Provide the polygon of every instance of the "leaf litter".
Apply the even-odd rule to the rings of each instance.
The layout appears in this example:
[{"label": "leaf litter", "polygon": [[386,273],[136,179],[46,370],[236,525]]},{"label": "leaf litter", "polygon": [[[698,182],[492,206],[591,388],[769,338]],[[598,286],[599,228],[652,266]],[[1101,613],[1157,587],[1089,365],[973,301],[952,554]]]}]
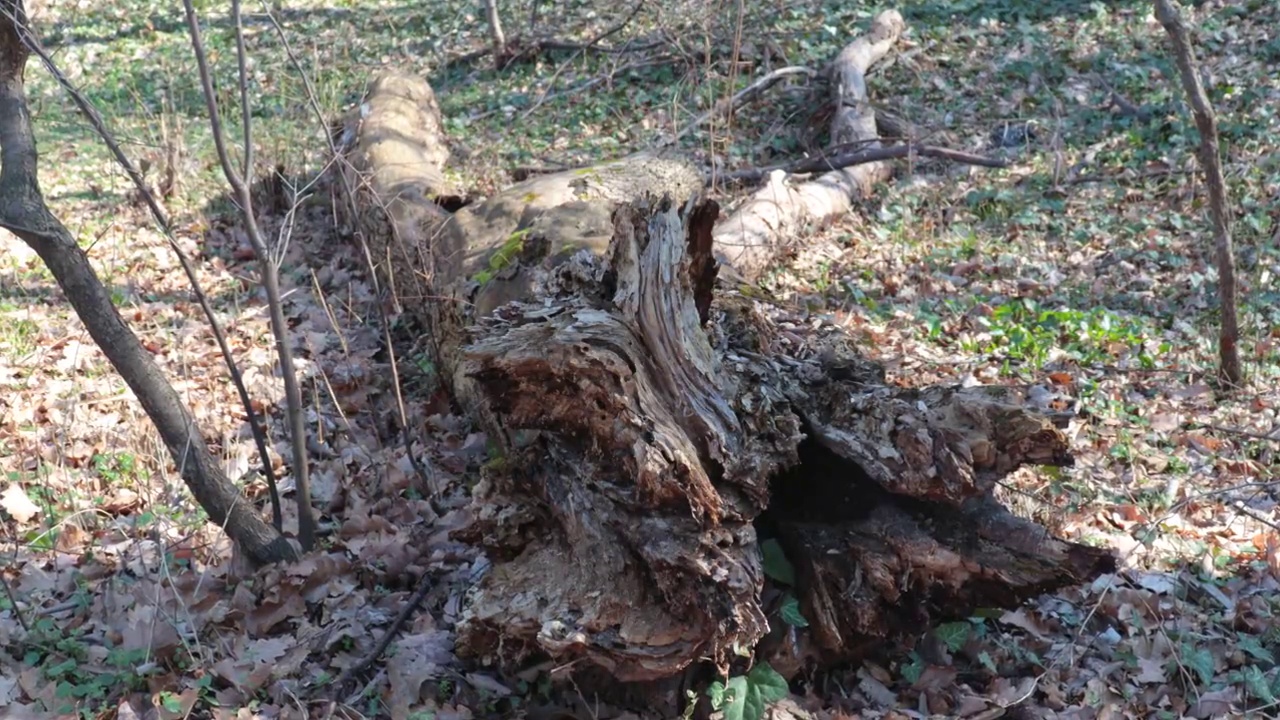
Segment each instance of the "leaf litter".
[{"label": "leaf litter", "polygon": [[[772,293],[840,318],[901,384],[993,382],[1020,387],[1047,411],[1068,413],[1077,461],[1073,469],[1019,471],[1000,489],[1004,502],[1067,536],[1117,547],[1125,561],[1122,572],[1015,607],[940,626],[862,668],[792,683],[792,698],[769,711],[801,717],[988,717],[1017,712],[1046,717],[1215,717],[1280,714],[1279,536],[1276,511],[1277,388],[1277,162],[1274,144],[1280,95],[1276,9],[1268,3],[1206,3],[1189,11],[1224,134],[1241,263],[1251,386],[1228,396],[1213,385],[1213,273],[1191,129],[1158,27],[1145,4],[1094,5],[1078,17],[1020,10],[1017,3],[979,2],[960,23],[926,6],[913,9],[905,50],[871,78],[873,95],[926,130],[970,149],[1004,148],[1015,165],[1002,173],[919,163],[912,179],[881,190],[846,221],[822,230],[767,284]],[[467,487],[482,476],[488,442],[438,399],[438,382],[412,329],[391,311],[415,454],[433,469],[428,488],[404,449],[377,309],[358,254],[337,231],[325,197],[302,202],[284,261],[288,314],[308,397],[315,498],[328,528],[321,549],[294,565],[247,572],[183,489],[158,437],[30,251],[6,234],[0,331],[5,579],[14,595],[0,600],[0,713],[16,718],[76,706],[92,717],[303,717],[308,689],[360,662],[426,572],[433,583],[422,608],[343,710],[371,717],[470,717],[511,712],[534,694],[528,682],[465,667],[452,655],[453,630],[467,585],[484,564],[476,549],[449,536],[467,523]],[[191,408],[229,471],[256,504],[266,501],[244,415],[198,308],[168,248],[81,128],[50,110],[37,117],[46,159],[41,178],[56,211],[81,239],[121,310]],[[506,183],[502,168],[552,153],[567,162],[614,154],[674,125],[662,63],[614,76],[595,58],[579,57],[505,71],[449,69],[438,81],[471,188]],[[265,310],[234,214],[207,203],[218,188],[191,165],[187,194],[170,200],[185,222],[177,240],[197,264],[259,409],[272,416],[272,463],[289,488],[279,418],[281,392]],[[445,33],[422,55],[372,44],[386,2],[370,12],[284,22],[287,29],[323,39],[347,34],[327,84],[335,113],[371,67],[393,58],[427,70],[444,56],[485,42],[476,19],[459,3],[442,3]],[[74,41],[121,18],[85,3],[48,8],[69,66],[144,56],[173,74],[185,63],[181,34],[149,20],[142,39]],[[719,151],[739,166],[805,145],[804,131],[776,121],[803,106],[805,94],[786,90],[776,101],[743,108]],[[819,64],[870,11],[816,3],[809,15],[791,8],[773,17],[780,52]],[[303,143],[273,128],[262,141],[293,168],[320,168]],[[692,113],[714,94],[714,64],[685,99]],[[180,131],[198,157],[208,138],[194,121]],[[151,148],[156,140],[116,108],[107,109]],[[258,77],[265,93],[287,89],[284,72]],[[49,107],[62,102],[42,79],[32,80]],[[551,120],[559,112],[582,118],[575,132]],[[287,218],[270,213],[263,222],[277,234]],[[509,137],[516,111],[530,131]],[[748,2],[747,33],[757,15],[769,9]],[[254,46],[269,54],[268,34],[255,34]],[[296,529],[296,513],[285,503],[286,530]],[[705,158],[703,137],[688,148]]]}]

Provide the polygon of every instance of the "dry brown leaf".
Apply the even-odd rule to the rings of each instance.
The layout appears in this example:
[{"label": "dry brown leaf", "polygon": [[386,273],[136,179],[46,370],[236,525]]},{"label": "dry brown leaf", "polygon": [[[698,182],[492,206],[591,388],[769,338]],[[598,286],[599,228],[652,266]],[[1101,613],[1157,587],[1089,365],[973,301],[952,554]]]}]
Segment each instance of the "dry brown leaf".
[{"label": "dry brown leaf", "polygon": [[1046,629],[1039,619],[1029,615],[1025,608],[1019,608],[1014,610],[1006,611],[999,619],[1000,623],[1009,625],[1022,629],[1037,639],[1042,640],[1047,640]]},{"label": "dry brown leaf", "polygon": [[0,494],[0,507],[19,523],[26,523],[41,513],[41,509],[28,496],[19,484],[11,481]]},{"label": "dry brown leaf", "polygon": [[1234,704],[1239,700],[1239,689],[1233,685],[1219,690],[1202,693],[1197,701],[1190,709],[1188,714],[1199,720],[1223,717],[1234,712]]},{"label": "dry brown leaf", "polygon": [[919,677],[912,685],[913,689],[926,692],[938,690],[952,685],[958,674],[957,668],[930,664],[924,668]]}]

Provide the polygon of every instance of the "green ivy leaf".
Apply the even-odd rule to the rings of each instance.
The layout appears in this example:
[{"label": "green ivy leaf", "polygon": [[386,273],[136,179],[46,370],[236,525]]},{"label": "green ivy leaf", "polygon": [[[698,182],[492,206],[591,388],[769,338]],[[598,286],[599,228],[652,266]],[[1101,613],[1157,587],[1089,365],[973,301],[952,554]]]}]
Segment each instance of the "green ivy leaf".
[{"label": "green ivy leaf", "polygon": [[[785,679],[766,663],[759,663],[748,674],[730,678],[726,684],[714,683],[708,690],[708,695],[712,697],[713,709],[723,709],[724,720],[762,720],[768,706],[788,696],[789,687]],[[717,696],[721,702],[720,707],[715,708]]]},{"label": "green ivy leaf", "polygon": [[724,720],[759,720],[759,717],[747,717],[746,708],[748,692],[748,682],[746,676],[736,676],[729,679],[726,685],[727,692],[723,708]]},{"label": "green ivy leaf", "polygon": [[1242,650],[1257,660],[1270,664],[1276,662],[1271,651],[1264,647],[1256,636],[1248,635],[1239,635],[1236,644],[1238,648]]},{"label": "green ivy leaf", "polygon": [[724,705],[726,698],[726,688],[725,684],[719,681],[715,681],[707,689],[707,695],[710,700],[713,710],[720,710]]},{"label": "green ivy leaf", "polygon": [[759,663],[752,668],[747,677],[751,690],[757,693],[765,703],[772,703],[786,698],[790,692],[787,681],[767,663]]},{"label": "green ivy leaf", "polygon": [[1262,671],[1255,665],[1249,665],[1242,669],[1242,678],[1245,686],[1251,695],[1265,703],[1270,704],[1275,702],[1275,698]]},{"label": "green ivy leaf", "polygon": [[958,652],[970,638],[971,626],[966,620],[942,624],[936,628],[935,633],[939,639],[943,641],[951,652]]},{"label": "green ivy leaf", "polygon": [[993,660],[987,651],[981,651],[978,657],[978,660],[981,665],[995,675],[999,674],[996,666]]},{"label": "green ivy leaf", "polygon": [[925,666],[923,660],[914,650],[911,654],[912,661],[909,664],[901,666],[900,670],[904,679],[909,683],[913,684],[917,682],[921,676]]},{"label": "green ivy leaf", "polygon": [[1184,665],[1194,670],[1198,676],[1202,685],[1207,686],[1211,684],[1214,674],[1214,663],[1212,655],[1207,649],[1197,648],[1188,643],[1182,642],[1180,650],[1180,656]]},{"label": "green ivy leaf", "polygon": [[764,573],[770,578],[778,582],[795,586],[795,574],[794,569],[777,540],[769,539],[760,544],[763,557],[762,564]]},{"label": "green ivy leaf", "polygon": [[182,701],[180,697],[173,693],[162,693],[160,696],[162,707],[167,711],[175,714],[182,713]]},{"label": "green ivy leaf", "polygon": [[794,627],[801,628],[808,627],[809,623],[801,611],[798,600],[794,595],[787,594],[780,609],[780,617],[786,622]]}]

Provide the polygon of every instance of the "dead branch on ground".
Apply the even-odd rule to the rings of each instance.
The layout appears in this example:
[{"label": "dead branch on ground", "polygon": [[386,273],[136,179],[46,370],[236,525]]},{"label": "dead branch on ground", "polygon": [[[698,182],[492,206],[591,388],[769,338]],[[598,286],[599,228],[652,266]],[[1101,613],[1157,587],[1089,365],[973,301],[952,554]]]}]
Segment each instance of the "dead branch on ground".
[{"label": "dead branch on ground", "polygon": [[[719,174],[714,178],[734,182],[758,182],[773,173],[778,172],[791,175],[833,171],[873,162],[917,156],[948,160],[954,162],[992,168],[1005,168],[1010,164],[1006,160],[955,150],[933,146],[908,143],[893,146],[865,148],[865,143],[855,143],[860,149],[832,148],[832,153],[764,167],[751,168]],[[707,184],[712,183],[712,176],[707,176]]]}]

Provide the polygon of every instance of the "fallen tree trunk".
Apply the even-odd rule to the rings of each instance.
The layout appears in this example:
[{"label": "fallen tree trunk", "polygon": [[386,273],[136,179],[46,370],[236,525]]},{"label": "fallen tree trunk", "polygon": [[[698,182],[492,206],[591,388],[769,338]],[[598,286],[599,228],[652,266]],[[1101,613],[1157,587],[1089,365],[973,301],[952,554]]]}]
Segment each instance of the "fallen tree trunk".
[{"label": "fallen tree trunk", "polygon": [[863,358],[840,329],[755,300],[740,285],[717,279],[718,207],[701,198],[701,174],[677,156],[644,153],[588,169],[535,177],[449,216],[431,201],[439,169],[423,162],[420,183],[383,170],[408,164],[378,148],[379,109],[402,106],[376,97],[381,92],[417,100],[401,108],[421,126],[398,134],[405,158],[417,162],[445,144],[427,83],[403,77],[375,82],[351,157],[351,172],[360,174],[359,222],[383,280],[404,289],[408,278],[422,289],[399,299],[428,326],[451,391],[503,451],[474,491],[475,523],[461,535],[484,546],[494,564],[469,595],[459,631],[459,653],[509,667],[541,655],[563,662],[581,659],[624,682],[671,678],[703,658],[727,666],[735,648],[754,648],[770,629],[759,540],[776,538],[796,570],[795,586],[819,662],[855,659],[871,647],[980,606],[1009,605],[1040,592],[1091,578],[1114,565],[1108,552],[1057,540],[1008,513],[990,497],[995,480],[1024,463],[1069,463],[1067,439],[1051,423],[992,388],[911,390],[886,386],[881,368]]},{"label": "fallen tree trunk", "polygon": [[[892,167],[883,160],[829,171],[799,183],[783,170],[771,171],[765,184],[741,204],[715,231],[716,253],[746,279],[755,280],[801,237],[802,230],[827,223],[848,213],[854,200],[868,195],[874,185],[892,177]],[[869,32],[853,41],[840,52],[827,69],[835,106],[828,147],[859,146],[869,151],[879,147],[875,110],[869,102],[865,79],[868,69],[888,53],[906,27],[898,11],[888,10],[876,17]]]}]

